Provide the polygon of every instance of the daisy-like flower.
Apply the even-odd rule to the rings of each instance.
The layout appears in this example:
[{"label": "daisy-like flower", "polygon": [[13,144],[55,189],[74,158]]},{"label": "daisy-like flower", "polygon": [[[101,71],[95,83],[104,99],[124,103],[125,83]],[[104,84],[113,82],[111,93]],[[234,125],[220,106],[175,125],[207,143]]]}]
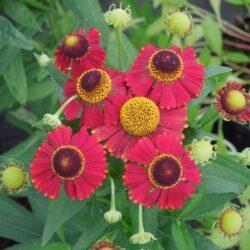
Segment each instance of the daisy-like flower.
[{"label": "daisy-like flower", "polygon": [[217,103],[216,101],[215,105],[217,108],[217,110],[225,120],[231,120],[236,121],[240,123],[246,123],[250,121],[250,94],[247,94],[245,89],[241,86],[243,85],[235,82],[232,83],[229,83],[220,89],[218,90]]},{"label": "daisy-like flower", "polygon": [[114,125],[106,125],[96,128],[93,132],[100,141],[105,141],[105,146],[112,155],[126,159],[129,151],[142,137],[147,136],[153,139],[159,134],[168,133],[172,133],[177,139],[183,139],[184,137],[182,133],[183,128],[187,126],[186,123],[187,118],[186,115],[186,107],[171,109],[165,109],[163,110],[159,109],[155,102],[145,97],[121,96],[114,96],[113,101],[113,117],[118,122]]},{"label": "daisy-like flower", "polygon": [[130,152],[128,158],[132,163],[127,163],[125,167],[125,173],[123,177],[124,181],[124,185],[128,187],[130,199],[131,199],[136,203],[142,203],[143,206],[151,207],[158,203],[158,207],[161,209],[175,209],[183,207],[184,201],[192,196],[192,194],[196,189],[196,185],[200,183],[201,174],[193,161],[189,157],[187,152],[185,152],[179,141],[176,137],[169,133],[170,134],[159,135],[154,142],[146,138],[141,139],[137,144]]},{"label": "daisy-like flower", "polygon": [[37,190],[41,192],[46,196],[52,199],[57,199],[61,185],[64,184],[65,190],[68,196],[73,199],[77,198],[77,199],[81,200],[90,196],[96,188],[100,186],[106,177],[106,169],[107,165],[104,151],[101,145],[97,141],[95,137],[87,133],[86,128],[82,128],[79,132],[72,136],[72,130],[70,127],[62,126],[47,134],[48,141],[43,142],[36,153],[30,168],[30,174],[32,178],[32,182]]},{"label": "daisy-like flower", "polygon": [[100,240],[100,241],[96,243],[88,249],[91,250],[118,250],[117,246],[116,246],[111,242],[107,240]]},{"label": "daisy-like flower", "polygon": [[105,52],[99,43],[101,35],[97,29],[95,28],[90,29],[88,33],[84,34],[83,29],[79,28],[76,32],[70,32],[64,37],[62,41],[62,45],[59,45],[55,54],[54,53],[55,60],[55,64],[63,73],[67,74],[71,68],[71,74],[74,78],[80,75],[82,71],[88,67],[102,67],[106,56]]},{"label": "daisy-like flower", "polygon": [[64,110],[64,114],[69,121],[77,117],[77,116],[83,108],[80,123],[81,126],[86,126],[92,128],[100,126],[104,124],[104,122],[111,123],[116,123],[116,120],[114,116],[115,112],[112,103],[112,97],[115,95],[125,94],[124,78],[122,74],[115,70],[109,69],[92,68],[83,72],[76,80],[71,79],[67,80],[64,89],[64,96],[66,96],[66,99],[63,103],[65,102],[73,96],[78,95],[79,97],[68,104]]},{"label": "daisy-like flower", "polygon": [[152,45],[148,45],[140,51],[137,59],[132,63],[132,69],[128,72],[126,74],[127,85],[136,96],[146,96],[155,101],[156,104],[159,104],[160,108],[172,108],[179,107],[191,101],[192,98],[196,98],[200,93],[204,78],[204,69],[203,65],[197,63],[197,62],[193,47],[186,48],[182,51],[178,47],[174,46],[168,49],[161,49],[157,48]]}]

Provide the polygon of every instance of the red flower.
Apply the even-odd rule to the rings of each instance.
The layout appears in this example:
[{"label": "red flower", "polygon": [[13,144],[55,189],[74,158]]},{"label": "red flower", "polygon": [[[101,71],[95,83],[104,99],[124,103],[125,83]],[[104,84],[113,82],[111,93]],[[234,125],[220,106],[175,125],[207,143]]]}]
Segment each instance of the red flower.
[{"label": "red flower", "polygon": [[95,137],[87,134],[86,128],[82,128],[78,133],[72,136],[72,130],[70,127],[62,126],[47,134],[48,141],[43,142],[39,148],[31,164],[31,168],[30,173],[32,178],[32,182],[36,189],[52,199],[57,198],[62,184],[63,182],[68,196],[73,199],[77,198],[77,199],[81,200],[90,196],[96,188],[100,186],[103,181],[106,177],[106,167],[107,165],[104,151],[101,145],[97,141]]},{"label": "red flower", "polygon": [[128,187],[130,198],[136,203],[142,203],[143,206],[151,207],[158,202],[158,207],[161,209],[175,209],[183,207],[184,201],[192,196],[192,194],[196,189],[195,185],[200,183],[201,174],[193,161],[189,157],[176,137],[170,134],[165,134],[157,137],[155,141],[153,142],[146,138],[141,139],[135,147],[129,153],[128,159],[136,163],[127,163],[125,167],[125,173],[123,177],[124,181],[124,185]]},{"label": "red flower", "polygon": [[73,95],[78,95],[79,99],[75,99],[68,104],[64,111],[64,113],[68,120],[71,120],[77,117],[77,116],[83,107],[83,110],[81,117],[80,124],[82,126],[86,126],[91,128],[95,128],[104,124],[104,122],[109,123],[114,123],[114,114],[112,103],[112,96],[119,94],[125,94],[124,78],[122,74],[115,70],[109,69],[101,69],[93,68],[82,73],[80,77],[76,80],[71,79],[67,80],[64,89],[64,94],[67,98],[63,103]]},{"label": "red flower", "polygon": [[168,49],[160,49],[150,45],[148,45],[141,50],[137,59],[132,63],[132,70],[126,73],[127,84],[136,96],[146,96],[155,101],[155,103],[159,104],[160,108],[172,108],[179,107],[191,101],[192,98],[196,98],[200,93],[204,78],[204,69],[203,65],[197,63],[195,54],[193,48],[185,48],[182,52],[178,47],[174,46]]},{"label": "red flower", "polygon": [[90,250],[115,250],[119,249],[111,242],[106,240],[101,240],[97,243],[96,243],[92,246],[90,246],[92,247],[88,249]]},{"label": "red flower", "polygon": [[214,106],[217,106],[217,111],[227,120],[231,120],[236,121],[240,123],[246,123],[250,121],[250,95],[245,93],[245,89],[242,86],[242,84],[238,84],[234,82],[235,83],[229,83],[218,91],[217,101]]},{"label": "red flower", "polygon": [[55,59],[55,64],[63,73],[67,74],[71,67],[71,75],[75,78],[79,76],[84,69],[91,67],[102,67],[106,56],[105,52],[99,44],[101,35],[97,29],[95,28],[90,29],[88,33],[83,34],[83,29],[79,28],[76,32],[72,32],[68,33],[62,41],[62,45],[57,46],[57,50],[54,55]]},{"label": "red flower", "polygon": [[163,110],[159,109],[153,101],[145,97],[113,96],[112,100],[113,102],[112,112],[113,116],[112,118],[116,120],[116,124],[106,125],[99,127],[93,131],[99,140],[105,140],[105,145],[111,154],[117,157],[121,157],[126,159],[126,157],[130,149],[135,146],[138,140],[144,136],[148,136],[150,138],[155,138],[156,136],[165,132],[174,134],[175,138],[181,139],[185,136],[181,133],[186,124],[186,107],[177,108],[175,109]]}]

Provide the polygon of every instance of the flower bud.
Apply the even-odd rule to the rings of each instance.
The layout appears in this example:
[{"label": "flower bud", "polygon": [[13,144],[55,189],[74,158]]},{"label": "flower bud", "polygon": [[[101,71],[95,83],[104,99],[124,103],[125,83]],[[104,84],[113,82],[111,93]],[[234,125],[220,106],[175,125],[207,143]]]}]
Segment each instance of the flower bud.
[{"label": "flower bud", "polygon": [[49,64],[51,60],[48,56],[48,55],[42,52],[42,53],[41,55],[34,53],[35,58],[36,58],[38,63],[40,67],[47,67]]},{"label": "flower bud", "polygon": [[178,9],[176,10],[171,10],[167,16],[165,22],[166,25],[169,32],[177,36],[184,36],[191,32],[191,31],[193,27],[192,21],[192,17],[189,15],[184,11]]},{"label": "flower bud", "polygon": [[121,220],[122,216],[122,214],[118,211],[114,210],[110,210],[104,214],[104,217],[107,222],[111,224],[114,223],[115,223]]},{"label": "flower bud", "polygon": [[199,163],[202,165],[204,165],[208,163],[210,159],[214,159],[216,157],[216,153],[214,150],[216,149],[216,145],[212,145],[211,142],[211,138],[206,137],[198,141],[196,140],[194,140],[190,146],[190,155],[191,159],[196,160],[194,161],[198,164]]},{"label": "flower bud", "polygon": [[246,166],[250,166],[250,147],[247,147],[249,148],[245,148],[241,153],[239,153],[241,158],[240,160],[242,163],[243,164]]},{"label": "flower bud", "polygon": [[44,124],[49,126],[53,128],[54,129],[61,126],[62,124],[62,123],[58,116],[57,115],[49,114],[48,113],[44,115],[43,120]]},{"label": "flower bud", "polygon": [[133,244],[145,244],[150,242],[154,240],[156,240],[158,239],[154,237],[154,235],[148,232],[140,232],[138,233],[137,233],[130,237],[130,242]]},{"label": "flower bud", "polygon": [[105,18],[106,22],[110,25],[112,25],[116,28],[117,27],[123,27],[127,25],[131,20],[132,19],[130,6],[129,6],[125,9],[120,8],[116,8],[116,6],[117,5],[113,4],[109,7],[109,9],[105,14]]}]

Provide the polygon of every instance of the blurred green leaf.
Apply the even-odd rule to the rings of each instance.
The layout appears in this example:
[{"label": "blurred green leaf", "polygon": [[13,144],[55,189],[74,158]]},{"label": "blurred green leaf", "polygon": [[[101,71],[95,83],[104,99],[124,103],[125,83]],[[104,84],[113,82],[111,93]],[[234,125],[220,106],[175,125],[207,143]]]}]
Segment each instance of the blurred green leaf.
[{"label": "blurred green leaf", "polygon": [[225,1],[231,4],[240,5],[249,4],[250,2],[250,0],[227,0]]},{"label": "blurred green leaf", "polygon": [[202,23],[202,26],[205,38],[208,44],[213,51],[219,55],[223,54],[222,53],[222,36],[218,23],[211,18],[207,16],[208,17],[205,17]]},{"label": "blurred green leaf", "polygon": [[0,46],[4,45],[15,46],[26,50],[30,50],[32,49],[32,45],[31,44],[26,37],[15,28],[12,24],[10,24],[12,23],[2,16],[0,16]]},{"label": "blurred green leaf", "polygon": [[160,17],[156,19],[148,26],[146,31],[146,35],[150,37],[153,36],[158,35],[158,33],[160,33],[165,29],[167,28],[165,24],[164,23],[164,19],[161,17]]},{"label": "blurred green leaf", "polygon": [[0,56],[1,54],[0,61],[0,75],[2,75],[7,65],[13,60],[20,50],[19,49],[15,47],[11,47],[6,45],[7,46],[3,46],[0,50]]},{"label": "blurred green leaf", "polygon": [[6,83],[11,93],[20,104],[25,104],[25,103],[27,99],[27,83],[26,76],[24,70],[23,62],[21,53],[19,53],[15,58],[7,67],[3,75]]},{"label": "blurred green leaf", "polygon": [[72,249],[70,245],[62,243],[54,243],[48,244],[45,246],[40,246],[40,244],[32,243],[34,244],[22,244],[11,246],[13,247],[6,248],[6,250],[70,250]]},{"label": "blurred green leaf", "polygon": [[42,99],[50,94],[54,91],[54,85],[52,81],[44,81],[31,85],[28,89],[28,101],[34,101]]},{"label": "blurred green leaf", "polygon": [[205,78],[208,79],[213,78],[225,73],[231,72],[232,70],[231,68],[222,66],[211,66],[207,68],[206,67],[205,74]]},{"label": "blurred green leaf", "polygon": [[221,15],[220,11],[221,7],[221,0],[209,0],[210,4],[212,7],[216,15],[218,21],[221,26]]},{"label": "blurred green leaf", "polygon": [[[0,110],[7,109],[5,108],[10,108],[15,103],[15,99],[14,98],[11,94],[7,86],[6,85],[6,84],[1,83],[0,86],[0,93],[4,93],[1,95],[0,102]],[[1,77],[0,79],[1,79],[0,81],[2,82],[4,81]]]},{"label": "blurred green leaf", "polygon": [[50,239],[53,235],[63,224],[65,222],[68,220],[75,214],[84,206],[85,206],[85,202],[83,201],[76,200],[72,200],[63,192],[61,192],[59,198],[55,199],[57,200],[50,201],[49,206],[48,213],[42,237],[42,245],[44,246]]},{"label": "blurred green leaf", "polygon": [[172,236],[174,240],[176,246],[178,250],[196,250],[196,249],[193,238],[192,237],[190,231],[188,227],[185,223],[182,223],[180,224],[173,220],[171,228],[172,232]]},{"label": "blurred green leaf", "polygon": [[250,60],[249,56],[243,53],[239,52],[227,52],[226,54],[225,52],[223,59],[226,60],[231,61],[237,63],[246,63],[250,62]]},{"label": "blurred green leaf", "polygon": [[201,127],[203,127],[209,123],[214,122],[220,117],[219,113],[217,111],[215,106],[211,106],[211,108],[210,106],[204,115],[203,113],[203,116],[199,119],[198,124]]},{"label": "blurred green leaf", "polygon": [[203,66],[209,66],[210,64],[211,56],[211,52],[209,48],[208,47],[204,47],[204,49],[203,47],[199,55],[199,61],[203,64],[205,65]]}]

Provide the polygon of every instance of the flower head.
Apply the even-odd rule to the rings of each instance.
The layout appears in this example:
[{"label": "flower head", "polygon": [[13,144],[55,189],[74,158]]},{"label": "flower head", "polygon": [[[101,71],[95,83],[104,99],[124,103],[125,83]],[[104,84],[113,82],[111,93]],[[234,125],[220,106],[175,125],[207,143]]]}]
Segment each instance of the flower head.
[{"label": "flower head", "polygon": [[3,164],[3,169],[0,173],[0,189],[1,189],[8,192],[8,193],[17,192],[21,192],[28,184],[28,175],[24,172],[23,167],[21,162],[16,161],[12,161],[6,164]]},{"label": "flower head", "polygon": [[101,240],[99,241],[89,248],[89,250],[118,250],[117,246],[114,245],[111,241],[105,240]]},{"label": "flower head", "polygon": [[63,183],[67,194],[70,198],[74,199],[76,198],[80,200],[87,198],[93,193],[95,189],[101,185],[106,176],[106,164],[105,153],[101,145],[97,141],[95,137],[89,135],[84,127],[76,134],[72,136],[72,129],[64,125],[47,134],[48,141],[43,142],[39,148],[31,164],[30,173],[35,188],[51,199],[57,198],[60,190],[60,188]]},{"label": "flower head", "polygon": [[185,152],[178,139],[172,134],[167,134],[159,135],[153,142],[147,138],[141,139],[129,153],[128,158],[132,163],[127,163],[125,167],[125,173],[123,177],[124,181],[124,185],[128,187],[130,199],[131,199],[136,203],[140,203],[144,206],[151,207],[158,203],[158,207],[161,209],[175,209],[183,207],[184,201],[192,196],[192,194],[196,189],[196,185],[200,183],[201,174],[195,164],[189,157],[187,152]]},{"label": "flower head", "polygon": [[54,129],[61,126],[62,124],[61,120],[59,119],[58,115],[52,114],[47,113],[47,114],[44,115],[43,120],[44,124],[49,126]]},{"label": "flower head", "polygon": [[138,233],[137,233],[130,237],[130,242],[133,244],[145,244],[150,242],[154,240],[156,240],[156,239],[153,234],[152,234],[148,232],[140,232]]},{"label": "flower head", "polygon": [[69,32],[66,36],[62,41],[62,45],[57,47],[57,51],[54,55],[55,59],[55,64],[63,73],[67,74],[71,70],[72,77],[76,78],[81,74],[83,70],[89,67],[102,67],[106,56],[105,51],[101,48],[99,44],[100,40],[100,35],[99,31],[95,28],[90,29],[88,33],[84,34],[82,28],[78,28],[77,32]]},{"label": "flower head", "polygon": [[182,51],[176,46],[166,49],[161,49],[157,48],[152,45],[149,45],[141,49],[137,59],[133,62],[131,70],[125,74],[127,85],[135,96],[145,96],[151,99],[162,108],[173,108],[182,106],[191,101],[192,98],[196,98],[200,93],[204,78],[204,69],[203,65],[197,63],[195,54],[193,48],[186,48]]},{"label": "flower head", "polygon": [[219,90],[218,89],[217,102],[216,101],[215,105],[217,108],[217,110],[225,120],[231,120],[236,121],[240,123],[246,123],[250,121],[250,95],[245,93],[245,89],[242,86],[242,84],[238,84],[234,82],[235,83],[229,83]]},{"label": "flower head", "polygon": [[190,155],[191,159],[196,160],[194,161],[198,164],[204,165],[208,163],[210,159],[214,159],[216,156],[216,151],[215,153],[216,145],[211,144],[211,139],[207,137],[204,138],[199,140],[194,140],[190,146]]},{"label": "flower head", "polygon": [[239,152],[240,156],[240,159],[243,164],[247,166],[250,166],[250,147],[245,148],[240,154]]},{"label": "flower head", "polygon": [[42,53],[41,55],[34,53],[34,55],[40,67],[47,67],[51,61],[51,58],[48,57],[48,55],[42,52]]},{"label": "flower head", "polygon": [[239,234],[241,231],[243,227],[243,217],[239,211],[235,208],[227,208],[221,213],[217,222],[217,226],[220,232],[226,237],[231,237]]},{"label": "flower head", "polygon": [[64,113],[67,119],[70,120],[75,119],[82,109],[83,110],[81,115],[80,124],[81,126],[85,126],[93,128],[103,125],[104,123],[108,123],[115,124],[114,115],[115,111],[113,110],[112,101],[112,97],[121,94],[125,94],[125,89],[124,78],[122,74],[115,70],[110,69],[98,68],[91,68],[83,72],[76,80],[72,79],[67,80],[64,87],[64,96],[67,98],[63,101],[62,105],[73,96],[76,95],[79,97],[73,101],[64,109]]},{"label": "flower head", "polygon": [[178,10],[180,9],[174,9],[176,10],[172,10],[168,13],[165,21],[167,28],[169,31],[171,33],[178,36],[184,36],[191,32],[191,31],[193,27],[192,21],[192,17],[184,11]]},{"label": "flower head", "polygon": [[113,4],[109,7],[109,9],[105,14],[105,19],[108,24],[114,26],[115,28],[118,27],[123,27],[127,25],[131,20],[132,19],[131,14],[131,10],[129,5],[126,9],[119,8],[116,8],[116,6],[117,5]]},{"label": "flower head", "polygon": [[130,95],[126,96],[113,96],[112,101],[113,117],[116,122],[111,125],[106,125],[96,128],[93,132],[100,141],[105,141],[105,145],[111,154],[117,157],[121,157],[127,159],[128,152],[131,150],[142,137],[146,136],[152,139],[160,134],[167,133],[172,133],[177,139],[183,139],[182,131],[186,125],[186,107],[182,107],[173,109],[159,109],[155,102],[148,98],[144,97],[134,97]]}]

